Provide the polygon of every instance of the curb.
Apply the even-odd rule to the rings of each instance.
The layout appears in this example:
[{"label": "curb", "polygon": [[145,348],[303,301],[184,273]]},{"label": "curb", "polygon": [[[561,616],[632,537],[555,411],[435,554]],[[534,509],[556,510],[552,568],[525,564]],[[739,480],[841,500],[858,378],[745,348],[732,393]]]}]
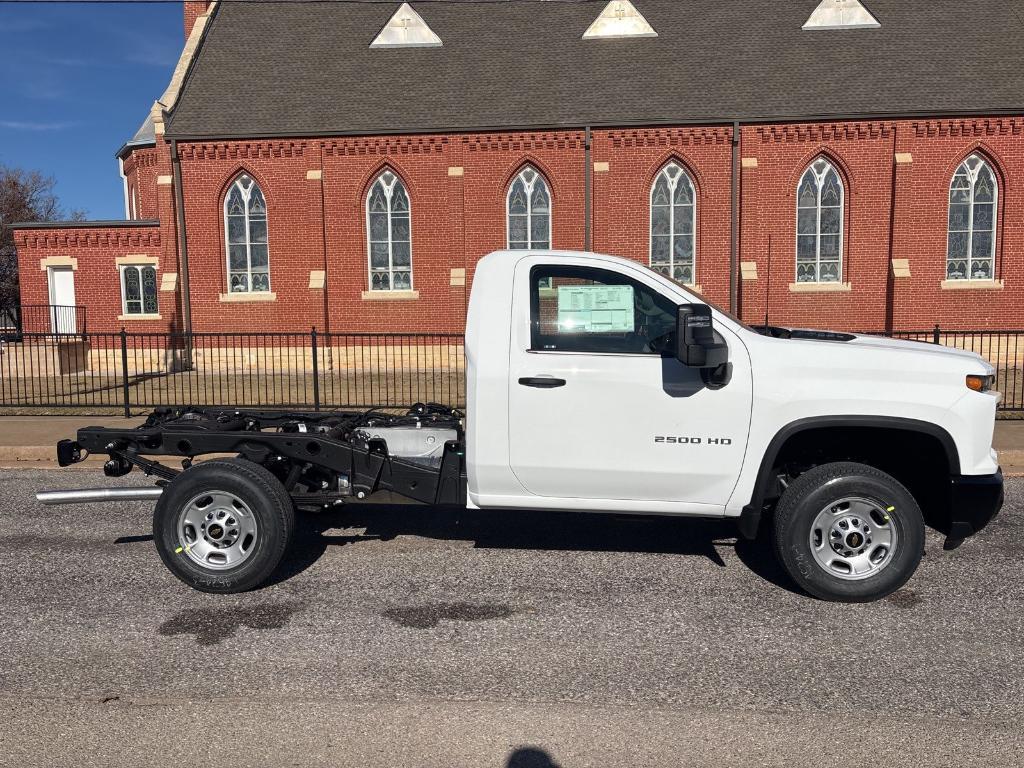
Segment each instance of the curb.
[{"label": "curb", "polygon": [[1015,477],[1024,476],[1024,450],[1018,450],[1016,449],[999,451],[999,460],[1005,477]]},{"label": "curb", "polygon": [[[0,469],[5,469],[58,468],[56,457],[56,450],[54,446],[0,446]],[[84,468],[101,468],[106,458],[105,456],[89,456],[82,463],[75,465]]]},{"label": "curb", "polygon": [[[0,470],[23,469],[61,469],[57,463],[55,446],[0,446]],[[82,461],[62,469],[101,469],[107,458],[106,454],[89,455]],[[197,463],[205,460],[221,458],[234,458],[237,454],[231,453],[211,453],[194,459]]]}]

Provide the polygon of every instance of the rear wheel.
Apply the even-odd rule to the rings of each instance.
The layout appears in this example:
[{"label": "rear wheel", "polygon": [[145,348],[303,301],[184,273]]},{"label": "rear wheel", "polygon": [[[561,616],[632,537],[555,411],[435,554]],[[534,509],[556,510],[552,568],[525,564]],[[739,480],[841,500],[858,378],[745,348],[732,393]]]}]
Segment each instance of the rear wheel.
[{"label": "rear wheel", "polygon": [[920,562],[924,545],[924,522],[919,506],[909,491],[893,477],[868,465],[849,462],[837,462],[816,467],[804,473],[791,483],[779,501],[775,515],[775,545],[782,564],[801,588],[820,599],[848,602],[864,602],[879,599],[899,589],[912,575]]},{"label": "rear wheel", "polygon": [[160,556],[171,572],[184,582],[201,591],[224,593],[240,592],[255,588],[271,577],[288,546],[294,526],[294,509],[291,499],[278,479],[262,466],[240,459],[204,461],[184,471],[171,482],[160,498],[154,513],[154,537]]}]

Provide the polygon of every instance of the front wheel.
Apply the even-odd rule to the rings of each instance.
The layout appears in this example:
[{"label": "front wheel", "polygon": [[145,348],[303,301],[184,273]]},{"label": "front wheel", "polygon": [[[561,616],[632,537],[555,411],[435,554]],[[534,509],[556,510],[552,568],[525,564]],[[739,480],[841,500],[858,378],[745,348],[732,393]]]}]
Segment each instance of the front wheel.
[{"label": "front wheel", "polygon": [[202,462],[184,471],[169,484],[156,506],[153,522],[155,544],[162,560],[172,573],[188,585],[205,592],[232,593],[250,590],[265,582],[275,571],[289,543],[294,526],[294,508],[290,497],[276,477],[260,465],[240,459],[221,459]]},{"label": "front wheel", "polygon": [[784,492],[776,508],[774,533],[777,553],[785,569],[801,588],[820,599],[845,602],[866,602],[881,598],[897,590],[906,583],[918,567],[924,548],[924,523],[920,507],[907,489],[893,477],[871,466],[850,462],[838,462],[815,467],[796,478]]}]

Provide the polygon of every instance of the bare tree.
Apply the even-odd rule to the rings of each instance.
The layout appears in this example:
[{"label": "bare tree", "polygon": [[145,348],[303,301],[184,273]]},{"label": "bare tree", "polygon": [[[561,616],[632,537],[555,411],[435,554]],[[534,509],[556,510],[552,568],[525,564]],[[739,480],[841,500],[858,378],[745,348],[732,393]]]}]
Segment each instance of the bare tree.
[{"label": "bare tree", "polygon": [[37,171],[29,171],[0,164],[0,307],[16,304],[19,296],[17,260],[11,224],[22,222],[35,222],[67,220],[78,221],[85,219],[81,211],[65,212],[54,192],[55,180]]}]

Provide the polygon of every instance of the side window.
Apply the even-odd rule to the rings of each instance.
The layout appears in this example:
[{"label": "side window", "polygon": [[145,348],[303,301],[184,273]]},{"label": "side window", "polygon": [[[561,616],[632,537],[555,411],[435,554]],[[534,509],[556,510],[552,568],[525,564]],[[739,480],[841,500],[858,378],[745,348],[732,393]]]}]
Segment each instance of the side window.
[{"label": "side window", "polygon": [[814,161],[801,178],[797,192],[797,231],[796,282],[840,282],[842,278],[842,250],[844,206],[844,193],[842,181],[832,164],[822,157]]},{"label": "side window", "polygon": [[128,315],[156,314],[158,310],[156,271],[154,267],[143,265],[127,265],[121,267],[122,298],[123,314]]},{"label": "side window", "polygon": [[507,240],[509,249],[549,250],[551,241],[551,198],[546,180],[531,166],[526,166],[514,179],[507,192]]},{"label": "side window", "polygon": [[230,187],[224,201],[225,230],[228,260],[228,287],[230,292],[270,292],[267,216],[266,202],[260,187],[247,174],[242,174]]},{"label": "side window", "polygon": [[676,318],[676,304],[643,284],[613,271],[584,267],[546,265],[532,268],[530,279],[531,305],[531,349],[537,351],[555,351],[659,355],[673,349]]},{"label": "side window", "polygon": [[978,154],[973,154],[960,164],[951,182],[949,201],[947,258],[946,277],[951,280],[989,280],[993,278],[993,266],[995,251],[996,204],[998,197],[998,183],[990,166]]},{"label": "side window", "polygon": [[392,170],[384,170],[373,184],[367,198],[367,225],[369,248],[370,289],[375,291],[412,290],[410,200],[404,184]]}]

